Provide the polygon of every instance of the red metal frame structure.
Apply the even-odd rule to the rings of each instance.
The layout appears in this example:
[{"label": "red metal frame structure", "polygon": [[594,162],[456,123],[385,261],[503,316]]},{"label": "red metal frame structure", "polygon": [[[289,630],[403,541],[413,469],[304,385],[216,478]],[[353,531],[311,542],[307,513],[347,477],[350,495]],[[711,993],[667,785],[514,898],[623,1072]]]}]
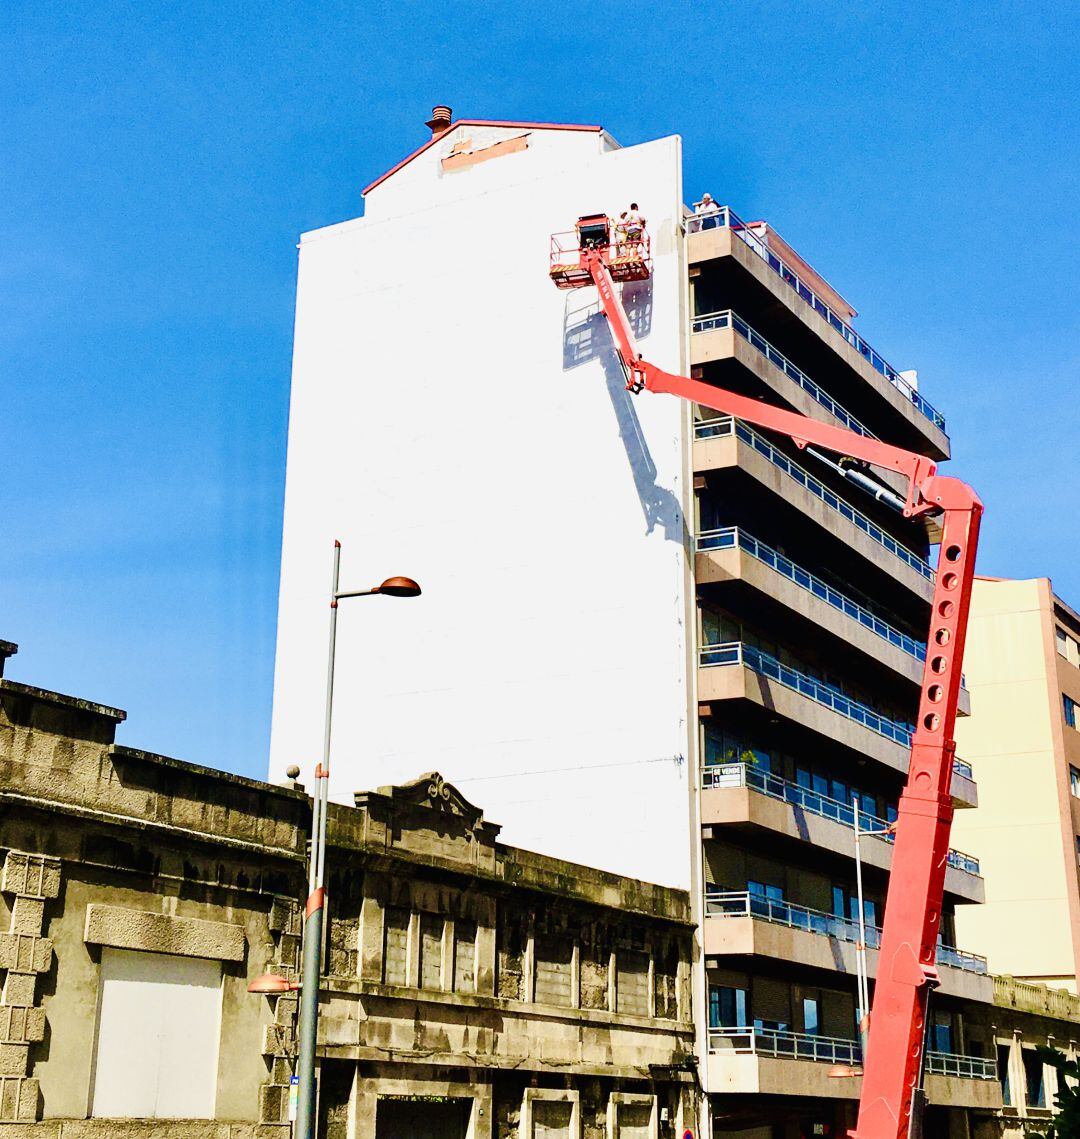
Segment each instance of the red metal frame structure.
[{"label": "red metal frame structure", "polygon": [[955,746],[954,736],[982,503],[970,486],[955,478],[936,474],[936,464],[928,457],[661,369],[640,356],[612,277],[619,271],[621,247],[580,243],[572,259],[564,247],[553,253],[549,274],[560,289],[595,284],[625,372],[628,390],[670,394],[792,438],[800,448],[809,444],[902,474],[909,480],[903,514],[912,518],[933,512],[942,516],[941,554],[934,587],[927,653],[907,781],[899,803],[892,864],[863,1073],[857,1139],[907,1139],[921,1074],[928,994],[939,982],[935,961],[953,809],[950,792]]}]

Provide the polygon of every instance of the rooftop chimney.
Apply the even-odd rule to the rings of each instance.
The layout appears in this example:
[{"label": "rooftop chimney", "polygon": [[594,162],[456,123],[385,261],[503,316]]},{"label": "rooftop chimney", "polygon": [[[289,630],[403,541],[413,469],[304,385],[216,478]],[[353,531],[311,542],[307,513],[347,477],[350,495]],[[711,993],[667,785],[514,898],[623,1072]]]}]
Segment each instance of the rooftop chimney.
[{"label": "rooftop chimney", "polygon": [[452,112],[450,106],[438,105],[432,109],[432,118],[424,124],[431,130],[433,140],[438,138],[448,130],[451,124]]}]

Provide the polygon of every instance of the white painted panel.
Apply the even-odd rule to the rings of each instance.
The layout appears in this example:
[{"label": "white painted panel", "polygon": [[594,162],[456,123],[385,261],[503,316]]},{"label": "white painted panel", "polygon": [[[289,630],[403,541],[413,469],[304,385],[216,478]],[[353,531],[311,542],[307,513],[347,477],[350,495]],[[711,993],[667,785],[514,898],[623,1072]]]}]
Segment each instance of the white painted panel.
[{"label": "white painted panel", "polygon": [[92,1115],[99,1118],[213,1118],[214,1110],[221,1002],[221,965],[215,961],[105,948],[102,952],[100,1002]]},{"label": "white painted panel", "polygon": [[425,596],[412,602],[377,598],[345,602],[340,611],[332,796],[347,803],[355,790],[402,782],[437,768],[502,827],[505,841],[657,882],[690,884],[687,770],[671,758],[688,754],[686,481],[685,405],[670,396],[628,396],[592,290],[559,293],[547,279],[548,236],[588,212],[639,203],[654,237],[655,276],[634,301],[642,349],[659,365],[677,371],[685,366],[684,274],[678,232],[681,209],[681,152],[675,137],[604,153],[596,137],[561,134],[467,172],[439,176],[437,146],[368,197],[372,216],[306,235],[301,248],[287,477],[271,761],[275,779],[294,761],[309,775],[320,749],[326,645],[329,557],[334,537],[343,541],[343,587],[356,589],[398,572],[420,579]]}]

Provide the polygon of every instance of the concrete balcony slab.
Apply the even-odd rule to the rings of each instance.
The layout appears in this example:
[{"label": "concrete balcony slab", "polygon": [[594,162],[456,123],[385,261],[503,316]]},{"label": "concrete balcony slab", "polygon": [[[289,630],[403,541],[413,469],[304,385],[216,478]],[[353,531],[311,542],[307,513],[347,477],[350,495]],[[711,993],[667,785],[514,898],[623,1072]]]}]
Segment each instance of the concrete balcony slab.
[{"label": "concrete balcony slab", "polygon": [[[705,917],[703,943],[708,967],[708,958],[752,957],[757,956],[850,976],[853,983],[856,977],[856,948],[854,943],[750,916]],[[938,991],[944,995],[987,1004],[993,1004],[994,984],[991,974],[981,974],[938,963],[941,984]],[[868,975],[873,979],[878,967],[879,951],[867,948]]]}]

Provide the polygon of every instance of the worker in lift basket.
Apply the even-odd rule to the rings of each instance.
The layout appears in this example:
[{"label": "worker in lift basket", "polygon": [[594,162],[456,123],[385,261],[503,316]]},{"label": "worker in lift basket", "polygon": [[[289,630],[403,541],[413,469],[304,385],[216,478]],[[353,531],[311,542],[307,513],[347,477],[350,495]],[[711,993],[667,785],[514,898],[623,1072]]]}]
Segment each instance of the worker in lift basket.
[{"label": "worker in lift basket", "polygon": [[640,255],[643,239],[645,224],[645,218],[639,213],[637,202],[632,202],[629,211],[623,212],[620,216],[620,228],[624,236],[626,251],[630,254],[636,252]]}]

